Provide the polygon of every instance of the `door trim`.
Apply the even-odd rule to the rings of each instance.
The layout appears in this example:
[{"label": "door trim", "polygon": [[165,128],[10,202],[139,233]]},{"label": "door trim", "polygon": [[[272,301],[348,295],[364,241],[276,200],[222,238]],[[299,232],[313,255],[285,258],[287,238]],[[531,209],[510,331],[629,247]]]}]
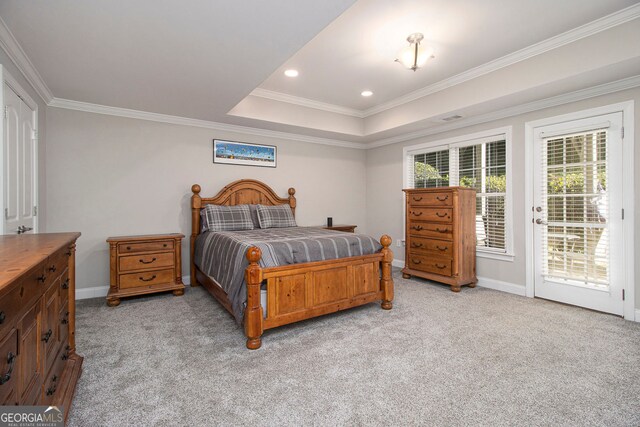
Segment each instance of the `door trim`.
[{"label": "door trim", "polygon": [[2,84],[2,88],[0,88],[0,176],[0,235],[5,234],[4,225],[4,184],[4,136],[5,132],[4,125],[4,113],[3,111],[5,103],[4,94],[4,83],[6,83],[27,105],[34,113],[34,129],[36,133],[34,148],[34,154],[36,166],[34,169],[35,197],[38,213],[35,217],[34,228],[34,233],[38,232],[40,228],[40,214],[42,210],[40,204],[39,189],[40,185],[39,180],[39,135],[38,104],[22,87],[18,82],[6,69],[1,63],[0,65],[0,84]]},{"label": "door trim", "polygon": [[625,292],[624,309],[624,319],[635,321],[635,282],[634,237],[634,223],[635,219],[634,202],[634,100],[623,102],[528,122],[525,123],[525,196],[526,230],[525,234],[526,242],[525,252],[526,270],[525,293],[527,297],[534,298],[534,279],[535,275],[534,266],[533,208],[533,181],[534,141],[536,128],[574,120],[614,113],[622,112],[622,124],[624,128],[624,136],[622,140],[623,160],[623,170],[622,207],[625,213],[623,224],[623,254],[622,264],[625,274],[623,288]]}]

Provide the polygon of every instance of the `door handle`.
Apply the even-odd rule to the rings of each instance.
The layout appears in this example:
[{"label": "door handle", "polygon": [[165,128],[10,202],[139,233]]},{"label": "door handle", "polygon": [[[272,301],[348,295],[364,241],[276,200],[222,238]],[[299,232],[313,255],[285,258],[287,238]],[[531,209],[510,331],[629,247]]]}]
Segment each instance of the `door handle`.
[{"label": "door handle", "polygon": [[542,219],[539,218],[535,220],[536,224],[541,225],[547,225],[547,222],[542,220]]}]

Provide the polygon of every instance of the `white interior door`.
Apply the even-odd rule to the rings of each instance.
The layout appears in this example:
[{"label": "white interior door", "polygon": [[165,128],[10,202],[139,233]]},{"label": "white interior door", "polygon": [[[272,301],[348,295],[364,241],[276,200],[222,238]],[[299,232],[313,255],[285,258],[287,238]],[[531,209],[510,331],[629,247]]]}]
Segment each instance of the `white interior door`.
[{"label": "white interior door", "polygon": [[623,314],[623,296],[624,274],[621,264],[623,256],[622,215],[622,113],[614,113],[537,128],[534,137],[534,262],[534,295],[539,297],[619,315]]},{"label": "white interior door", "polygon": [[37,192],[37,146],[35,120],[35,113],[12,89],[9,85],[3,83],[5,109],[4,113],[4,150],[3,154],[4,162],[3,166],[4,184],[4,225],[3,229],[5,234],[21,234],[27,232],[35,232],[37,228],[36,214]]}]

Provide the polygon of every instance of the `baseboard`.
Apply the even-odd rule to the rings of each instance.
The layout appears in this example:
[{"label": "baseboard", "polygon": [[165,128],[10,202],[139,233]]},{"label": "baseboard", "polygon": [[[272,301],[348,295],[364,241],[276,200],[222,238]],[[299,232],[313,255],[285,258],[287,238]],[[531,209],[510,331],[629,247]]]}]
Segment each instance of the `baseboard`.
[{"label": "baseboard", "polygon": [[483,277],[478,277],[478,281],[477,285],[483,287],[500,291],[514,294],[522,296],[525,296],[525,286],[497,280],[489,278]]},{"label": "baseboard", "polygon": [[393,267],[404,268],[404,260],[397,260],[397,259],[392,261],[392,265]]},{"label": "baseboard", "polygon": [[640,309],[636,309],[635,312],[634,318],[635,322],[640,322]]},{"label": "baseboard", "polygon": [[80,300],[94,298],[106,297],[110,286],[97,286],[99,287],[81,288],[76,288],[75,297],[76,300]]},{"label": "baseboard", "polygon": [[[80,300],[94,298],[99,298],[106,297],[108,293],[109,286],[97,286],[99,287],[81,288],[76,288],[76,294],[75,299]],[[183,276],[182,278],[184,285],[190,285],[190,276]]]}]

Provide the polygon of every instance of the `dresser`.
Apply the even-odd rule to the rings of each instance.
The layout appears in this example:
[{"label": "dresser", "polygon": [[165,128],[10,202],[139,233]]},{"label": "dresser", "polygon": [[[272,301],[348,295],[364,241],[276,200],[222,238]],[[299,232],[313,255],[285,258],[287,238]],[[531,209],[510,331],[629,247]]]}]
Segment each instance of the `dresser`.
[{"label": "dresser", "polygon": [[403,270],[403,278],[416,276],[450,285],[452,291],[459,292],[463,284],[474,288],[477,281],[476,274],[476,248],[475,217],[476,195],[475,190],[462,187],[439,187],[424,189],[404,189],[406,201],[405,208],[405,266]]},{"label": "dresser", "polygon": [[75,342],[75,246],[80,233],[54,233],[50,234],[28,234],[0,236],[0,405],[41,405],[64,406],[66,420],[82,367],[83,357],[76,353]]},{"label": "dresser", "polygon": [[107,298],[108,306],[119,306],[121,298],[137,295],[168,291],[172,291],[177,296],[184,294],[184,287],[181,274],[181,242],[185,235],[180,234],[160,234],[158,235],[146,235],[111,237],[107,239],[110,249],[110,287]]}]

